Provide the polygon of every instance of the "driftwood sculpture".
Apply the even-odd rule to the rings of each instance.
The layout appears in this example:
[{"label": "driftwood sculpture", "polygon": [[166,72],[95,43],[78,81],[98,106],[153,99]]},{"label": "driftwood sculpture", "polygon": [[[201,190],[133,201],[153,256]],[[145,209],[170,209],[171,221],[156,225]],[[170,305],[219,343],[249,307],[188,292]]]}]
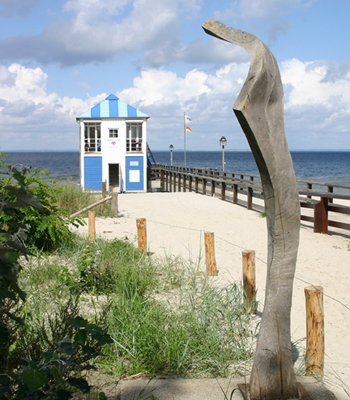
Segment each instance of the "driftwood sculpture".
[{"label": "driftwood sculpture", "polygon": [[286,140],[284,126],[283,89],[278,66],[274,57],[265,44],[253,35],[224,25],[211,19],[204,23],[203,28],[205,32],[222,40],[242,46],[249,54],[251,59],[249,73],[233,107],[234,112],[246,136],[260,172],[264,195],[268,234],[268,255],[266,289],[264,309],[249,386],[250,399],[292,399],[299,398],[298,389],[293,367],[290,325],[290,318],[293,284],[299,240],[300,212],[297,186],[291,157]]}]

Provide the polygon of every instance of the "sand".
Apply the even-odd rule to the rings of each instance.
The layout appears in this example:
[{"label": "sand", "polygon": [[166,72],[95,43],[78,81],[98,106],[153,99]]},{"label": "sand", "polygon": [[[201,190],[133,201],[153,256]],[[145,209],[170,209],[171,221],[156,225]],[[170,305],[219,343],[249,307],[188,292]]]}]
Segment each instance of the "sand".
[{"label": "sand", "polygon": [[[267,248],[267,233],[266,220],[258,213],[216,198],[193,193],[177,193],[156,193],[122,194],[118,195],[119,211],[119,218],[96,218],[96,235],[109,239],[126,237],[137,242],[136,237],[137,231],[136,218],[147,218],[147,239],[149,251],[156,257],[180,256],[194,262],[200,258],[205,269],[204,250],[204,232],[213,232],[215,236],[215,256],[219,273],[214,279],[216,284],[224,285],[231,281],[241,280],[242,272],[242,250],[255,250],[256,254],[257,296],[259,312],[263,310],[265,291]],[[350,393],[350,235],[333,234],[327,235],[314,233],[311,227],[302,224],[300,231],[300,242],[294,286],[291,321],[292,341],[297,343],[301,359],[305,348],[306,321],[304,288],[311,285],[324,287],[325,340],[325,369],[324,382],[334,393],[338,399],[349,399]],[[87,226],[79,229],[82,234],[87,234]],[[349,397],[345,392],[344,388],[349,391]]]}]

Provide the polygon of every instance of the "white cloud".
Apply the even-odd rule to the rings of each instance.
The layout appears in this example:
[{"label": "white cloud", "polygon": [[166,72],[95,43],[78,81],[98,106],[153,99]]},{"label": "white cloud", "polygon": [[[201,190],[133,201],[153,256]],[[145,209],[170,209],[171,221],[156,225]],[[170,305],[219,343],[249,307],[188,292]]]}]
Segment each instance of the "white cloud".
[{"label": "white cloud", "polygon": [[[212,72],[196,68],[189,71],[182,77],[174,72],[163,69],[143,69],[135,79],[133,86],[118,93],[120,99],[136,107],[150,116],[148,127],[153,149],[167,148],[171,140],[177,149],[182,147],[182,118],[185,110],[192,118],[191,125],[194,134],[188,137],[189,148],[206,149],[217,148],[217,136],[224,135],[229,139],[229,147],[239,149],[248,148],[245,138],[232,111],[233,104],[247,76],[249,63],[230,63]],[[0,147],[28,148],[78,149],[78,130],[75,117],[106,97],[110,93],[103,93],[86,99],[62,97],[53,92],[48,92],[47,85],[49,78],[45,72],[39,68],[28,68],[15,63],[6,68],[0,65],[0,118],[2,122],[2,131]],[[350,138],[348,123],[350,116],[350,66],[345,63],[340,69],[330,62],[302,62],[293,58],[281,64],[281,73],[285,91],[285,118],[287,137],[291,149],[320,148],[328,149],[349,148]]]},{"label": "white cloud", "polygon": [[154,42],[159,42],[160,38],[166,42],[168,37],[172,46],[180,41],[179,30],[180,32],[178,0],[152,0],[151,8],[148,0],[108,0],[104,1],[90,0],[70,0],[63,6],[68,18],[60,17],[47,25],[43,32],[36,36],[24,35],[9,37],[0,40],[0,56],[3,61],[12,60],[34,59],[44,64],[57,62],[63,65],[72,65],[83,64],[95,61],[101,62],[112,58],[116,52],[133,53],[145,50],[153,46]]},{"label": "white cloud", "polygon": [[78,114],[88,109],[95,103],[104,99],[107,95],[103,94],[86,100],[75,98],[61,97],[56,93],[48,93],[46,88],[48,77],[46,73],[39,68],[27,68],[18,64],[12,64],[7,68],[0,66],[0,110],[1,128],[0,147],[8,149],[42,149],[77,148],[77,127],[74,119]]},{"label": "white cloud", "polygon": [[282,78],[283,82],[288,88],[288,96],[285,101],[286,109],[301,105],[313,105],[321,104],[329,109],[334,109],[335,104],[339,111],[339,106],[346,107],[350,104],[350,67],[348,74],[335,80],[326,80],[327,75],[332,75],[331,66],[325,61],[322,65],[318,62],[302,62],[296,59],[292,59],[282,63]]},{"label": "white cloud", "polygon": [[69,0],[64,4],[62,16],[48,23],[41,33],[33,36],[29,33],[0,39],[0,62],[21,62],[28,59],[45,64],[58,63],[65,66],[81,65],[96,62],[100,63],[112,60],[115,55],[137,54],[139,65],[157,67],[176,62],[184,62],[193,65],[211,62],[226,63],[232,60],[241,61],[248,58],[243,50],[218,40],[207,40],[199,24],[197,34],[188,42],[184,43],[182,36],[182,31],[185,21],[198,15],[202,5],[200,0],[152,0],[152,7],[148,0]]}]

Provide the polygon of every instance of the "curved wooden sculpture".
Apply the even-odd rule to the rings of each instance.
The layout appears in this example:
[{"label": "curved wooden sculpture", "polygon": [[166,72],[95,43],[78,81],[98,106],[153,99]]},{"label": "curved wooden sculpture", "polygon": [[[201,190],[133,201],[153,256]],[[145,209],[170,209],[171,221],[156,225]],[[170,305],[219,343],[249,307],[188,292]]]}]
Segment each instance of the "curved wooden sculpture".
[{"label": "curved wooden sculpture", "polygon": [[293,366],[291,342],[290,322],[293,282],[299,241],[300,211],[298,192],[291,156],[287,145],[284,128],[283,89],[278,66],[274,57],[265,44],[251,34],[228,27],[214,20],[210,19],[203,24],[205,32],[220,39],[242,46],[249,53],[251,60],[249,73],[233,107],[234,112],[247,138],[259,170],[263,187],[268,231],[268,260],[265,302],[263,314],[249,386],[251,399],[293,399],[299,397]]}]

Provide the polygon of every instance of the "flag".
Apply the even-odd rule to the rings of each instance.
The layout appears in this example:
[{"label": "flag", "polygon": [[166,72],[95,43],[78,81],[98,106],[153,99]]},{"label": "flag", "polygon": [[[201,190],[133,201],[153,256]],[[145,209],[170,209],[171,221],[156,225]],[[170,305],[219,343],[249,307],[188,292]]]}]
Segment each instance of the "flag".
[{"label": "flag", "polygon": [[188,126],[186,126],[186,132],[192,132],[192,129]]},{"label": "flag", "polygon": [[185,120],[187,121],[191,121],[191,118],[189,116],[185,115]]}]

